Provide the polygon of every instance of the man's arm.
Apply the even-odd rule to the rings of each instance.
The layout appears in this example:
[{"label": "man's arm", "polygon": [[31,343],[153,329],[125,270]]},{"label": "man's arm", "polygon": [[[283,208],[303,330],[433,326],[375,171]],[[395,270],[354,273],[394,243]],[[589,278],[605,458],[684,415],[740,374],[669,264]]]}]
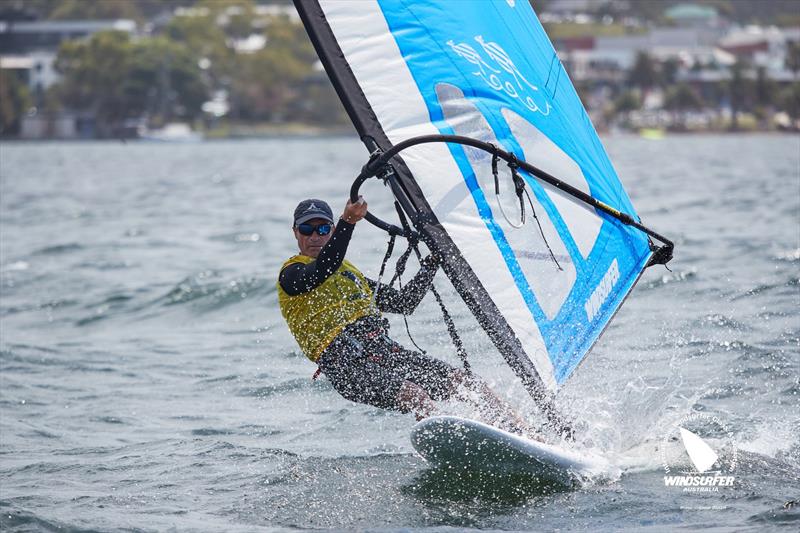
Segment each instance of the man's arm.
[{"label": "man's arm", "polygon": [[296,263],[288,266],[281,271],[279,281],[282,288],[289,296],[296,296],[311,291],[323,283],[328,277],[339,269],[345,256],[355,225],[340,219],[333,234],[330,239],[321,250],[316,260],[308,264]]},{"label": "man's arm", "polygon": [[[406,315],[412,314],[430,288],[434,277],[438,269],[438,261],[431,255],[421,261],[421,268],[411,281],[404,286],[401,290],[397,290],[387,285],[381,284],[376,299],[376,304],[379,310],[385,312],[400,313]],[[371,290],[376,291],[376,281],[368,280]]]}]

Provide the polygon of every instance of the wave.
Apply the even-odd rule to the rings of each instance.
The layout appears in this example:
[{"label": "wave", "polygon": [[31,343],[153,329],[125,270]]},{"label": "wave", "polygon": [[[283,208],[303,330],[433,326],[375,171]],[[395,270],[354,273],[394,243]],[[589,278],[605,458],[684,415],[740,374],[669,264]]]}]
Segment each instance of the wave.
[{"label": "wave", "polygon": [[261,234],[257,232],[239,232],[235,233],[229,233],[217,235],[210,237],[210,240],[222,242],[245,243],[256,243],[262,240],[263,238]]},{"label": "wave", "polygon": [[778,261],[783,261],[792,263],[795,262],[800,262],[800,248],[789,250],[785,251],[774,256],[774,259]]},{"label": "wave", "polygon": [[77,243],[64,243],[66,244],[51,245],[34,251],[31,255],[35,256],[50,255],[56,255],[80,251],[86,248],[82,245]]},{"label": "wave", "polygon": [[166,294],[160,298],[156,302],[166,306],[170,306],[191,303],[205,310],[217,309],[240,302],[248,298],[274,293],[276,289],[274,283],[263,278],[252,277],[227,281],[209,281],[209,279],[219,276],[211,270],[184,279]]},{"label": "wave", "polygon": [[646,289],[652,289],[670,284],[691,281],[697,277],[697,269],[693,267],[684,271],[675,270],[664,274],[659,279],[650,280],[642,287]]},{"label": "wave", "polygon": [[282,395],[289,392],[311,390],[314,386],[313,381],[309,378],[297,378],[274,384],[261,387],[249,387],[238,390],[238,396],[248,396],[261,398],[265,398],[278,395]]},{"label": "wave", "polygon": [[34,513],[17,508],[12,502],[0,500],[0,530],[5,531],[79,531],[89,532],[94,530],[71,526],[64,522],[46,519]]},{"label": "wave", "polygon": [[[113,292],[100,300],[84,305],[84,309],[91,313],[74,321],[76,326],[86,326],[109,319],[126,315],[141,319],[160,319],[165,309],[185,306],[193,311],[202,313],[211,312],[257,298],[270,296],[277,290],[272,280],[255,276],[228,280],[219,280],[219,274],[214,271],[206,271],[185,278],[176,284],[163,295],[145,300],[136,293],[147,291],[141,289],[134,292]],[[74,305],[76,302],[68,301],[58,305]],[[16,308],[4,313],[18,312]]]},{"label": "wave", "polygon": [[12,315],[15,314],[32,311],[40,311],[44,310],[49,311],[77,305],[79,302],[73,299],[57,299],[40,303],[33,303],[14,306],[7,306],[0,307],[0,316]]},{"label": "wave", "polygon": [[763,293],[772,293],[781,294],[785,289],[789,288],[793,296],[796,292],[795,288],[800,284],[800,278],[796,277],[791,277],[782,282],[780,282],[765,284],[761,284],[749,289],[743,293],[735,296],[731,299],[734,301],[760,295]]},{"label": "wave", "polygon": [[101,320],[106,319],[118,312],[127,311],[128,303],[134,300],[135,296],[128,293],[115,293],[108,296],[99,302],[94,302],[84,307],[87,309],[91,309],[92,313],[91,315],[81,318],[75,321],[75,326],[85,326]]}]

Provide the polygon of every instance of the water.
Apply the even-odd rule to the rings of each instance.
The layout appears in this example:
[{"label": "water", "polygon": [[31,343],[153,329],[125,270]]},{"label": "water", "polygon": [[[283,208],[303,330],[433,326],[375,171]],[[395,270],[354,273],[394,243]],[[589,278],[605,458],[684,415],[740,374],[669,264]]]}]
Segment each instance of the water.
[{"label": "water", "polygon": [[[326,197],[338,212],[366,153],[356,140],[339,138],[206,143],[191,145],[89,143],[3,144],[0,148],[0,327],[0,528],[6,530],[56,529],[229,530],[316,528],[461,530],[466,527],[515,530],[764,529],[799,527],[800,509],[786,502],[800,499],[800,139],[796,136],[680,136],[657,142],[622,136],[604,140],[643,220],[678,244],[671,273],[660,266],[649,270],[595,350],[560,395],[561,403],[582,428],[578,447],[602,453],[618,468],[571,491],[545,490],[529,479],[491,479],[433,470],[413,454],[408,437],[413,418],[353,404],[339,397],[325,380],[310,380],[315,367],[303,358],[279,315],[274,282],[280,263],[296,249],[288,226],[295,203],[306,196]],[[691,494],[665,485],[661,451],[669,431],[690,413],[709,413],[722,420],[733,436],[725,442],[739,451],[735,487],[715,493]],[[488,342],[442,276],[438,279],[479,372],[535,420],[522,388],[509,382]],[[409,324],[417,342],[455,363],[434,302],[427,298]],[[348,257],[374,277],[387,240],[376,229],[360,224]],[[375,213],[392,212],[386,190],[374,183],[364,190]],[[401,323],[393,322],[394,337],[409,344]]]}]

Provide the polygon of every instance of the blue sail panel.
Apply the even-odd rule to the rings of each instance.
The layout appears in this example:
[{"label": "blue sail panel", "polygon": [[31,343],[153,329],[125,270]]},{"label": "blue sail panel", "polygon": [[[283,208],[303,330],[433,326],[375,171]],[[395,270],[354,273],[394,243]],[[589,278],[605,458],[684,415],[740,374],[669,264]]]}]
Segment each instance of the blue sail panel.
[{"label": "blue sail panel", "polygon": [[[558,57],[527,0],[503,0],[472,2],[392,0],[371,1],[320,1],[325,18],[369,108],[392,144],[417,136],[434,133],[464,135],[492,143],[619,210],[636,216],[632,205]],[[500,196],[496,195],[489,154],[459,145],[421,145],[403,152],[403,159],[434,215],[476,277],[475,294],[500,315],[545,384],[553,390],[569,377],[610,321],[646,265],[651,253],[646,236],[523,173],[530,196],[526,224],[520,224],[519,206],[505,175]]]}]

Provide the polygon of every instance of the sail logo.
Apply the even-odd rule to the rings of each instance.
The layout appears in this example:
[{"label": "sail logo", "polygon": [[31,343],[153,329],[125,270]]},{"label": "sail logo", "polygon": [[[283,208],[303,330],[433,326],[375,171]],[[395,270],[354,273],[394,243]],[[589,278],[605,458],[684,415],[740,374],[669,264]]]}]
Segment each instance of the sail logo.
[{"label": "sail logo", "polygon": [[692,462],[699,473],[707,471],[717,461],[718,457],[716,453],[703,439],[693,432],[682,427],[679,427],[680,434],[685,448]]},{"label": "sail logo", "polygon": [[619,268],[616,257],[612,262],[608,270],[587,301],[584,306],[589,322],[593,320],[602,306],[605,302],[610,294],[614,286],[619,279]]},{"label": "sail logo", "polygon": [[495,42],[484,40],[483,36],[479,35],[473,38],[481,47],[483,54],[467,43],[456,43],[451,39],[446,43],[454,53],[478,68],[472,74],[480,78],[495,91],[502,92],[510,97],[520,101],[529,110],[540,113],[545,116],[549,115],[552,107],[540,91],[539,87],[529,81],[518,68],[505,50]]},{"label": "sail logo", "polygon": [[[693,414],[683,419],[668,432],[662,444],[662,460],[665,471],[664,486],[681,488],[683,492],[693,493],[706,492],[719,492],[720,487],[732,487],[736,478],[731,474],[737,463],[737,451],[733,443],[733,435],[718,417],[704,414]],[[673,465],[677,462],[685,466],[687,456],[689,460],[688,468],[673,472]],[[731,450],[725,456],[721,452],[723,447]],[[714,442],[709,442],[713,436]]]}]

